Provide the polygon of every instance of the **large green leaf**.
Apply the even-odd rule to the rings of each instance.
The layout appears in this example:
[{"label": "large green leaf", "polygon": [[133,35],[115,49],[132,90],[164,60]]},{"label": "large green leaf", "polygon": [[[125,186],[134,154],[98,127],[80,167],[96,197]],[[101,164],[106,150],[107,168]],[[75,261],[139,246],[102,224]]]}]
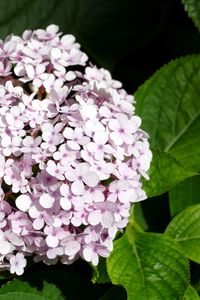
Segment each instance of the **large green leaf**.
[{"label": "large green leaf", "polygon": [[174,188],[169,191],[169,199],[171,216],[173,216],[180,212],[187,207],[196,204],[200,203],[200,176],[194,176],[185,180]]},{"label": "large green leaf", "polygon": [[196,290],[191,286],[189,286],[185,293],[183,300],[198,300],[200,299]]},{"label": "large green leaf", "polygon": [[175,240],[179,245],[187,257],[194,261],[198,263],[200,263],[200,204],[196,204],[198,205],[194,205],[187,208],[179,214],[171,221],[166,230],[166,234]]},{"label": "large green leaf", "polygon": [[[143,121],[142,126],[150,135],[150,139],[151,147],[165,153],[169,153],[186,170],[197,172],[200,170],[200,92],[200,55],[193,55],[175,60],[162,68],[157,72],[139,88],[135,95],[136,97],[136,111],[141,117]],[[174,172],[170,171],[170,166],[165,169],[159,169],[155,170],[153,163],[152,167],[157,174],[155,177],[159,178],[161,172],[165,172],[165,178],[174,176]],[[159,182],[155,178],[154,186],[158,185],[161,193],[165,188],[165,181]],[[158,159],[162,161],[155,162],[160,165],[166,165],[166,158],[164,154]],[[177,172],[174,179],[174,183],[180,182],[183,174],[177,177]],[[153,190],[150,196],[154,195]]]},{"label": "large green leaf", "polygon": [[177,184],[182,181],[186,178],[191,176],[195,174],[195,173],[187,169],[186,169],[169,153],[157,150],[153,150],[153,158],[149,172],[150,180],[148,181],[145,180],[143,183],[144,188],[146,192],[149,197],[159,195],[169,190]]},{"label": "large green leaf", "polygon": [[13,0],[0,1],[0,36],[2,37],[12,32],[19,33],[28,28],[44,27],[52,23],[58,24],[64,33],[71,33],[75,34],[78,40],[89,53],[101,64],[112,66],[115,61],[124,54],[138,47],[154,35],[159,30],[168,7],[172,0],[166,0],[164,4],[156,0],[149,1],[147,0],[136,1],[138,0],[128,0],[124,1],[118,0],[109,0],[105,1],[99,0],[94,1],[90,0],[24,0],[17,1]]},{"label": "large green leaf", "polygon": [[113,283],[123,285],[126,289],[128,296],[128,300],[136,299],[145,300],[152,300],[157,299],[168,300],[180,300],[183,296],[186,289],[189,283],[188,261],[184,257],[172,240],[158,234],[137,232],[129,224],[122,238],[114,242],[114,249],[107,261],[109,275]]},{"label": "large green leaf", "polygon": [[200,141],[199,137],[200,133],[200,87],[199,83],[200,79],[200,55],[195,55],[175,60],[162,68],[157,72],[139,88],[135,95],[137,100],[136,107],[137,112],[142,118],[143,122],[142,126],[150,135],[151,146],[163,151],[168,152],[172,155],[183,165],[195,171],[200,171]]},{"label": "large green leaf", "polygon": [[200,31],[200,4],[199,0],[182,0],[183,4],[184,4],[185,8],[189,15],[192,19],[195,24]]}]

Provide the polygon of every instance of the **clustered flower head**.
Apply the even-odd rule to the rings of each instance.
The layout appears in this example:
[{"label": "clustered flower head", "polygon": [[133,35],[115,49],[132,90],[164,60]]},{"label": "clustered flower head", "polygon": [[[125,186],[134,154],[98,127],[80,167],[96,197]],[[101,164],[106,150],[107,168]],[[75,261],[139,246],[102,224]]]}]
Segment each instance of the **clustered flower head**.
[{"label": "clustered flower head", "polygon": [[121,230],[127,225],[131,204],[146,198],[146,193],[142,190],[141,177],[148,179],[147,171],[149,167],[152,155],[149,149],[148,136],[140,127],[141,119],[134,114],[133,98],[123,90],[120,82],[113,80],[107,70],[98,68],[90,63],[86,54],[80,50],[80,45],[76,43],[73,35],[68,34],[61,37],[58,26],[50,25],[45,30],[25,31],[22,36],[10,35],[4,41],[0,41],[0,238],[0,267],[18,275],[22,274],[27,263],[27,257],[32,257],[35,262],[42,261],[47,264],[54,264],[60,261],[64,264],[70,264],[80,257],[97,266],[99,257],[107,257],[112,250],[114,240],[117,231]]}]

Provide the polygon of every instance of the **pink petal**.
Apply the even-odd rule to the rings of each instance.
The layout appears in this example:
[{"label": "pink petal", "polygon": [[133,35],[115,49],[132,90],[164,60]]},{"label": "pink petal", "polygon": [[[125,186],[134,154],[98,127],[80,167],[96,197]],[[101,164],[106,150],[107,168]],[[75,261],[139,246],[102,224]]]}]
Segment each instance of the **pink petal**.
[{"label": "pink petal", "polygon": [[67,144],[72,150],[80,150],[80,146],[77,142],[70,140],[69,141],[68,139]]},{"label": "pink petal", "polygon": [[92,258],[93,253],[92,249],[86,248],[84,249],[83,250],[83,256],[86,261],[90,262]]},{"label": "pink petal", "polygon": [[49,247],[54,248],[58,246],[59,241],[57,237],[55,236],[50,235],[46,237],[46,243]]},{"label": "pink petal", "polygon": [[72,168],[68,168],[66,172],[65,171],[65,175],[66,179],[67,179],[72,182],[76,180],[77,178],[77,174],[76,170],[75,170]]},{"label": "pink petal", "polygon": [[40,196],[39,201],[40,205],[44,208],[48,209],[52,207],[55,201],[55,198],[50,195],[46,193],[44,193],[44,194]]},{"label": "pink petal", "polygon": [[101,223],[102,219],[101,211],[99,210],[94,210],[96,211],[92,211],[89,215],[88,218],[88,222],[92,225],[94,226],[100,223]]},{"label": "pink petal", "polygon": [[85,189],[84,186],[83,182],[81,180],[77,180],[73,182],[71,186],[72,193],[75,195],[81,195],[83,194]]},{"label": "pink petal", "polygon": [[11,243],[10,243],[7,241],[1,240],[1,244],[0,251],[1,254],[5,255],[12,251]]},{"label": "pink petal", "polygon": [[33,228],[37,230],[39,230],[43,228],[44,224],[44,220],[42,218],[38,218],[34,220],[33,223]]},{"label": "pink petal", "polygon": [[71,81],[75,79],[76,78],[76,74],[72,71],[69,71],[67,72],[65,77],[67,81]]},{"label": "pink petal", "polygon": [[93,142],[91,142],[86,145],[88,146],[86,146],[88,151],[92,153],[96,152],[97,148],[97,144]]},{"label": "pink petal", "polygon": [[109,128],[114,131],[117,131],[119,128],[119,122],[115,119],[113,119],[109,121]]},{"label": "pink petal", "polygon": [[94,187],[97,186],[98,182],[99,182],[99,178],[97,174],[91,171],[89,171],[83,175],[83,180],[86,185],[90,187]]},{"label": "pink petal", "polygon": [[115,221],[114,217],[112,213],[108,211],[107,211],[103,213],[102,216],[102,224],[105,228],[109,228],[113,226],[115,222]]},{"label": "pink petal", "polygon": [[67,210],[71,209],[72,204],[71,203],[67,198],[62,197],[61,199],[60,197],[60,205],[62,209]]},{"label": "pink petal", "polygon": [[108,136],[107,132],[103,131],[105,132],[101,131],[103,132],[96,132],[94,135],[94,141],[98,144],[102,145],[106,144],[106,143],[108,140]]},{"label": "pink petal", "polygon": [[59,59],[60,58],[62,54],[60,49],[58,48],[54,48],[52,49],[51,50],[51,55],[53,59]]},{"label": "pink petal", "polygon": [[118,132],[111,132],[110,137],[113,141],[115,145],[122,145],[123,144],[123,140],[121,136]]},{"label": "pink petal", "polygon": [[95,106],[93,105],[86,104],[84,105],[80,108],[80,111],[81,115],[84,119],[88,118],[89,119],[93,119],[95,118],[97,114],[97,110]]},{"label": "pink petal", "polygon": [[81,247],[79,242],[77,241],[69,241],[65,246],[65,254],[71,256],[75,256],[73,255],[77,254]]},{"label": "pink petal", "polygon": [[103,202],[105,200],[105,196],[104,196],[103,192],[102,192],[98,190],[97,189],[94,193],[93,199],[94,197],[94,202]]},{"label": "pink petal", "polygon": [[69,191],[69,186],[66,184],[62,184],[60,188],[60,192],[62,196],[64,196],[68,195]]},{"label": "pink petal", "polygon": [[35,75],[35,71],[32,65],[27,65],[25,68],[27,75],[30,79],[33,79]]},{"label": "pink petal", "polygon": [[94,252],[92,256],[92,260],[91,261],[94,266],[97,266],[99,261],[99,257],[97,253]]},{"label": "pink petal", "polygon": [[24,212],[28,211],[30,207],[32,202],[29,195],[27,195],[23,194],[23,195],[18,196],[15,203],[16,203],[17,208],[22,211]]}]

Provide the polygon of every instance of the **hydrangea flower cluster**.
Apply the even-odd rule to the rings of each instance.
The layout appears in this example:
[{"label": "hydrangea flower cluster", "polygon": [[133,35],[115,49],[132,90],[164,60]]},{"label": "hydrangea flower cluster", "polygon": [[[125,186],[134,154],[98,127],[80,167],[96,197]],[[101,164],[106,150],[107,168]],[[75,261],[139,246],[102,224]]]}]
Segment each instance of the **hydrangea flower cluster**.
[{"label": "hydrangea flower cluster", "polygon": [[45,30],[25,31],[21,37],[14,35],[8,36],[4,41],[0,41],[0,187],[0,267],[18,275],[22,274],[27,263],[27,257],[32,257],[35,262],[42,261],[48,264],[54,264],[60,261],[65,264],[70,264],[80,257],[97,266],[99,256],[107,257],[112,250],[114,238],[118,230],[122,230],[127,225],[131,203],[146,199],[146,193],[142,190],[141,177],[148,178],[147,174],[152,156],[149,149],[148,136],[140,127],[141,119],[134,114],[133,98],[124,91],[120,82],[113,80],[107,70],[98,68],[90,63],[86,54],[80,50],[80,45],[75,42],[74,36],[69,34],[62,36],[57,25],[50,25]]}]

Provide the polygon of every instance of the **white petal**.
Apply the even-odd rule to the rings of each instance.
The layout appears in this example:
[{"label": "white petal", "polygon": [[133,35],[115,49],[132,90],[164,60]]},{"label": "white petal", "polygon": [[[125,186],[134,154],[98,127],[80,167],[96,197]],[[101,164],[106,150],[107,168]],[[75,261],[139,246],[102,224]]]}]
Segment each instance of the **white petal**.
[{"label": "white petal", "polygon": [[62,196],[64,196],[68,195],[69,191],[69,186],[66,184],[62,184],[60,188],[60,192]]},{"label": "white petal", "polygon": [[62,197],[61,199],[60,197],[60,204],[61,208],[64,208],[62,209],[67,210],[71,209],[72,204],[71,203],[67,198]]},{"label": "white petal", "polygon": [[38,218],[40,215],[40,213],[35,206],[32,206],[29,210],[29,214],[31,218]]},{"label": "white petal", "polygon": [[96,132],[94,135],[94,141],[98,144],[105,145],[108,140],[108,136],[107,132],[103,131],[105,132]]},{"label": "white petal", "polygon": [[93,252],[92,259],[91,261],[94,266],[97,266],[99,261],[99,258],[97,253]]},{"label": "white petal", "polygon": [[119,122],[115,119],[113,119],[109,121],[109,128],[114,131],[117,131],[119,128]]},{"label": "white petal", "polygon": [[49,247],[54,248],[58,246],[59,241],[57,237],[55,236],[50,235],[46,237],[46,243]]},{"label": "white petal", "polygon": [[121,136],[118,132],[111,132],[110,137],[113,141],[115,143],[113,144],[119,145],[123,144],[123,140]]},{"label": "white petal", "polygon": [[71,221],[72,225],[76,226],[74,227],[79,227],[82,223],[82,219],[76,217],[72,217]]},{"label": "white petal", "polygon": [[39,230],[43,228],[44,224],[44,220],[40,218],[38,218],[34,220],[33,223],[33,228],[37,230]]},{"label": "white petal", "polygon": [[96,211],[92,211],[89,215],[88,218],[88,222],[92,225],[94,226],[100,223],[101,223],[102,219],[102,215],[100,210],[94,210]]},{"label": "white petal", "polygon": [[82,116],[85,120],[87,118],[89,119],[93,119],[95,118],[97,114],[97,110],[95,106],[93,105],[86,104],[81,107],[80,108],[80,112]]},{"label": "white petal", "polygon": [[112,213],[108,211],[107,211],[103,213],[102,216],[102,224],[105,228],[109,228],[113,226],[115,222],[115,221],[114,217]]},{"label": "white petal", "polygon": [[15,202],[18,209],[24,212],[28,211],[30,207],[32,202],[30,198],[30,196],[23,194],[25,195],[21,195],[16,198],[16,202]]},{"label": "white petal", "polygon": [[67,179],[72,182],[76,180],[77,178],[77,174],[76,170],[75,170],[72,168],[68,168],[66,172],[65,171],[65,175],[66,179]]},{"label": "white petal", "polygon": [[70,256],[74,256],[79,251],[81,247],[80,248],[80,243],[77,241],[69,241],[65,246],[65,254]]},{"label": "white petal", "polygon": [[97,144],[93,142],[89,142],[91,143],[88,143],[86,147],[89,152],[94,153],[96,152],[97,148]]},{"label": "white petal", "polygon": [[73,139],[74,137],[74,130],[72,128],[66,127],[64,130],[63,134],[65,138],[69,139]]},{"label": "white petal", "polygon": [[11,139],[8,135],[4,135],[2,138],[1,143],[3,147],[6,147],[10,145],[11,143]]},{"label": "white petal", "polygon": [[68,34],[64,35],[61,39],[63,45],[64,43],[65,48],[66,47],[73,44],[75,41],[75,37],[74,36],[70,34]]},{"label": "white petal", "polygon": [[70,140],[71,141],[67,141],[67,145],[71,148],[69,149],[76,150],[80,150],[80,146],[77,142]]},{"label": "white petal", "polygon": [[53,24],[52,24],[48,26],[47,25],[46,31],[49,33],[54,34],[58,32],[59,28],[57,25]]},{"label": "white petal", "polygon": [[7,241],[1,240],[0,249],[0,253],[4,255],[5,255],[12,251],[12,249],[11,244]]},{"label": "white petal", "polygon": [[89,170],[89,164],[87,163],[81,163],[77,165],[76,168],[77,171],[79,175],[83,175],[85,173]]},{"label": "white petal", "polygon": [[77,180],[73,182],[71,186],[72,193],[75,195],[81,195],[83,194],[85,189],[84,190],[84,185],[82,181],[81,180]]},{"label": "white petal", "polygon": [[73,71],[69,71],[67,72],[65,77],[67,81],[71,81],[75,79],[76,77],[75,73]]},{"label": "white petal", "polygon": [[98,184],[99,180],[99,178],[97,174],[91,171],[86,172],[83,176],[83,180],[86,185],[90,187],[94,187]]},{"label": "white petal", "polygon": [[91,261],[93,252],[92,249],[86,248],[84,249],[83,250],[83,256],[86,261],[90,262]]},{"label": "white petal", "polygon": [[16,234],[12,232],[8,235],[8,240],[13,244],[16,246],[22,246],[24,243],[22,239]]},{"label": "white petal", "polygon": [[27,75],[30,79],[33,79],[35,75],[35,71],[32,65],[27,65],[25,68]]},{"label": "white petal", "polygon": [[42,207],[47,209],[52,207],[55,201],[54,197],[53,197],[50,195],[46,193],[40,196],[39,202]]},{"label": "white petal", "polygon": [[53,59],[59,59],[61,57],[61,53],[62,54],[60,49],[58,48],[55,48],[51,49],[51,55]]}]

